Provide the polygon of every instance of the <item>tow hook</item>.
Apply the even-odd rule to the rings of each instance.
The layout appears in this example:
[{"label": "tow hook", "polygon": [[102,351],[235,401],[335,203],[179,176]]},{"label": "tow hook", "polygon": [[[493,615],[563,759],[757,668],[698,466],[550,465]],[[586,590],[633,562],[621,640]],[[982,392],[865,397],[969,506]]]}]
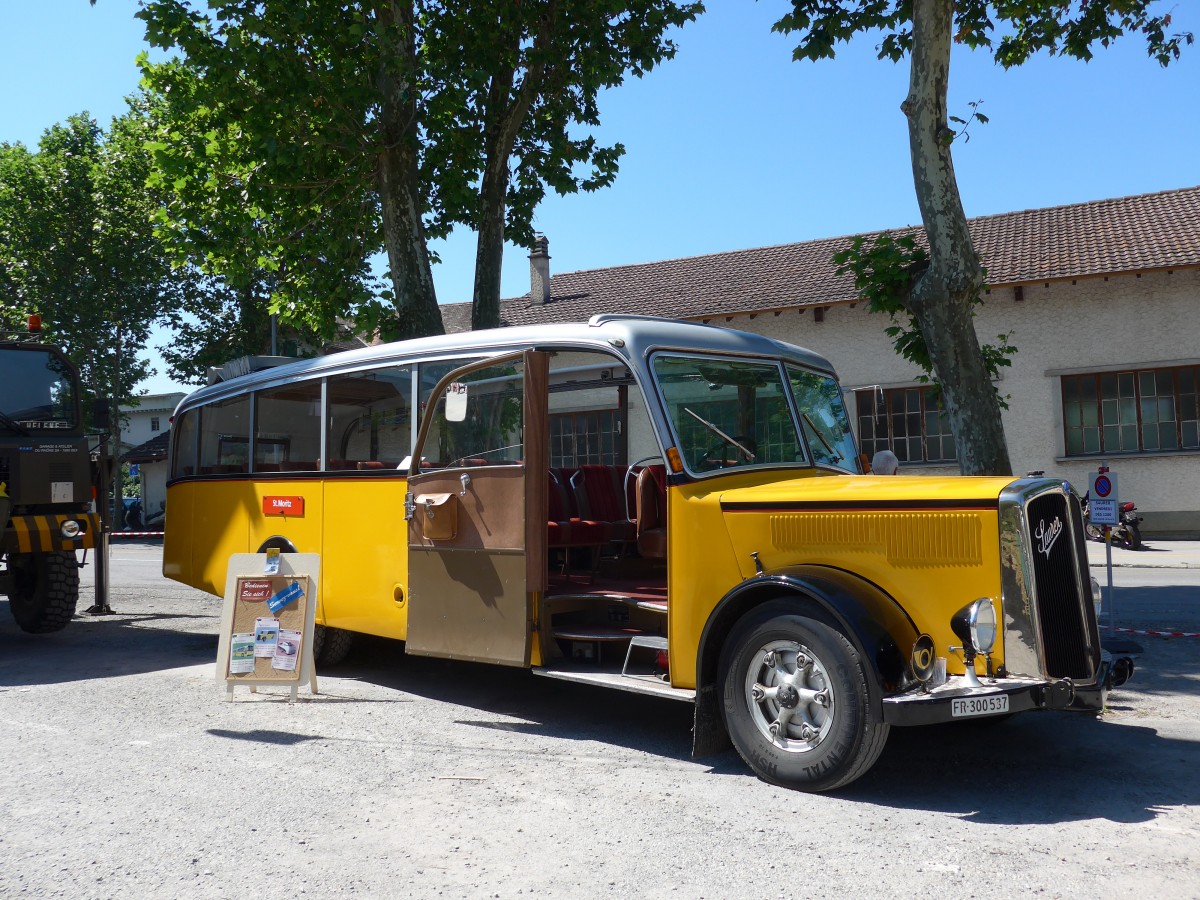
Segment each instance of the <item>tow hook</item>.
[{"label": "tow hook", "polygon": [[1072,703],[1075,693],[1073,682],[1069,678],[1065,678],[1046,685],[1042,691],[1041,705],[1045,708],[1056,709],[1065,709]]}]

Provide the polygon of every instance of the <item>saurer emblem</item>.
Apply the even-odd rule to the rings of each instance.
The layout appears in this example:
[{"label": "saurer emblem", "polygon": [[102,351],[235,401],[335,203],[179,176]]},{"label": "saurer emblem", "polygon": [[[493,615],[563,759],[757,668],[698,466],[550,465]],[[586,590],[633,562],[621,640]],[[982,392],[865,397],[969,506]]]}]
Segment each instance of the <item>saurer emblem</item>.
[{"label": "saurer emblem", "polygon": [[1039,524],[1034,536],[1037,538],[1038,543],[1037,550],[1049,559],[1051,549],[1063,530],[1063,525],[1061,519],[1057,517],[1047,526],[1044,520],[1039,520]]}]

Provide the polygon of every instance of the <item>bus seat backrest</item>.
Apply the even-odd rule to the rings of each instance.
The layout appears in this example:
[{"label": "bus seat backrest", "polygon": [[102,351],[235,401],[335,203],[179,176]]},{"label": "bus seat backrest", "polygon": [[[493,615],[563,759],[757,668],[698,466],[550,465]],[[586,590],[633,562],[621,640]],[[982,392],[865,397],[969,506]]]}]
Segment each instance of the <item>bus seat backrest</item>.
[{"label": "bus seat backrest", "polygon": [[662,465],[647,466],[637,476],[637,543],[639,554],[649,558],[666,558],[666,490],[665,469]]},{"label": "bus seat backrest", "polygon": [[590,464],[581,466],[573,482],[582,509],[586,509],[587,518],[607,522],[616,522],[626,519],[624,505],[620,499],[620,490],[617,485],[615,468],[607,465]]}]

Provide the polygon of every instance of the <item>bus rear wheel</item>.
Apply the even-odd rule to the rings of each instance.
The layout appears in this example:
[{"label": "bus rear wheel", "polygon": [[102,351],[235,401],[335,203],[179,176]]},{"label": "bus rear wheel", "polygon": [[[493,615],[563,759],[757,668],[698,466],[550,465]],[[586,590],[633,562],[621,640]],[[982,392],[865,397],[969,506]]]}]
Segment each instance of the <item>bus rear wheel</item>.
[{"label": "bus rear wheel", "polygon": [[342,629],[316,625],[315,630],[313,647],[315,663],[322,666],[333,666],[344,660],[349,653],[353,642],[353,632]]},{"label": "bus rear wheel", "polygon": [[11,612],[19,627],[29,633],[49,633],[61,630],[70,622],[77,606],[79,591],[79,571],[74,552],[52,552],[39,554],[20,554],[9,557],[10,586],[9,599]]},{"label": "bus rear wheel", "polygon": [[859,778],[871,768],[882,751],[890,727],[869,718],[867,672],[857,650],[844,634],[821,621],[799,614],[786,602],[765,604],[740,622],[730,637],[722,661],[721,673],[726,727],[740,755],[761,779],[786,787],[815,792],[839,788]]}]

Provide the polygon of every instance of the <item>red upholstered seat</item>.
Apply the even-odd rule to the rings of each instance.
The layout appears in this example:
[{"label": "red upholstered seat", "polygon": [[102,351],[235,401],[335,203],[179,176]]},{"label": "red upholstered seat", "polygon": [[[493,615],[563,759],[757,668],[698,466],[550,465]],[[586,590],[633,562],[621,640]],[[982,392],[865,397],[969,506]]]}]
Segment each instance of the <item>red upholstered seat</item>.
[{"label": "red upholstered seat", "polygon": [[582,516],[592,521],[603,523],[607,541],[632,542],[636,539],[636,528],[634,522],[628,519],[621,481],[624,469],[618,467],[591,464],[582,466],[572,478],[571,483],[575,490],[575,496],[580,504]]},{"label": "red upholstered seat", "polygon": [[571,495],[568,481],[560,470],[550,470],[548,477],[548,545],[554,547],[562,547],[599,545],[605,543],[606,535],[603,523],[583,519],[578,516],[571,501]]}]

